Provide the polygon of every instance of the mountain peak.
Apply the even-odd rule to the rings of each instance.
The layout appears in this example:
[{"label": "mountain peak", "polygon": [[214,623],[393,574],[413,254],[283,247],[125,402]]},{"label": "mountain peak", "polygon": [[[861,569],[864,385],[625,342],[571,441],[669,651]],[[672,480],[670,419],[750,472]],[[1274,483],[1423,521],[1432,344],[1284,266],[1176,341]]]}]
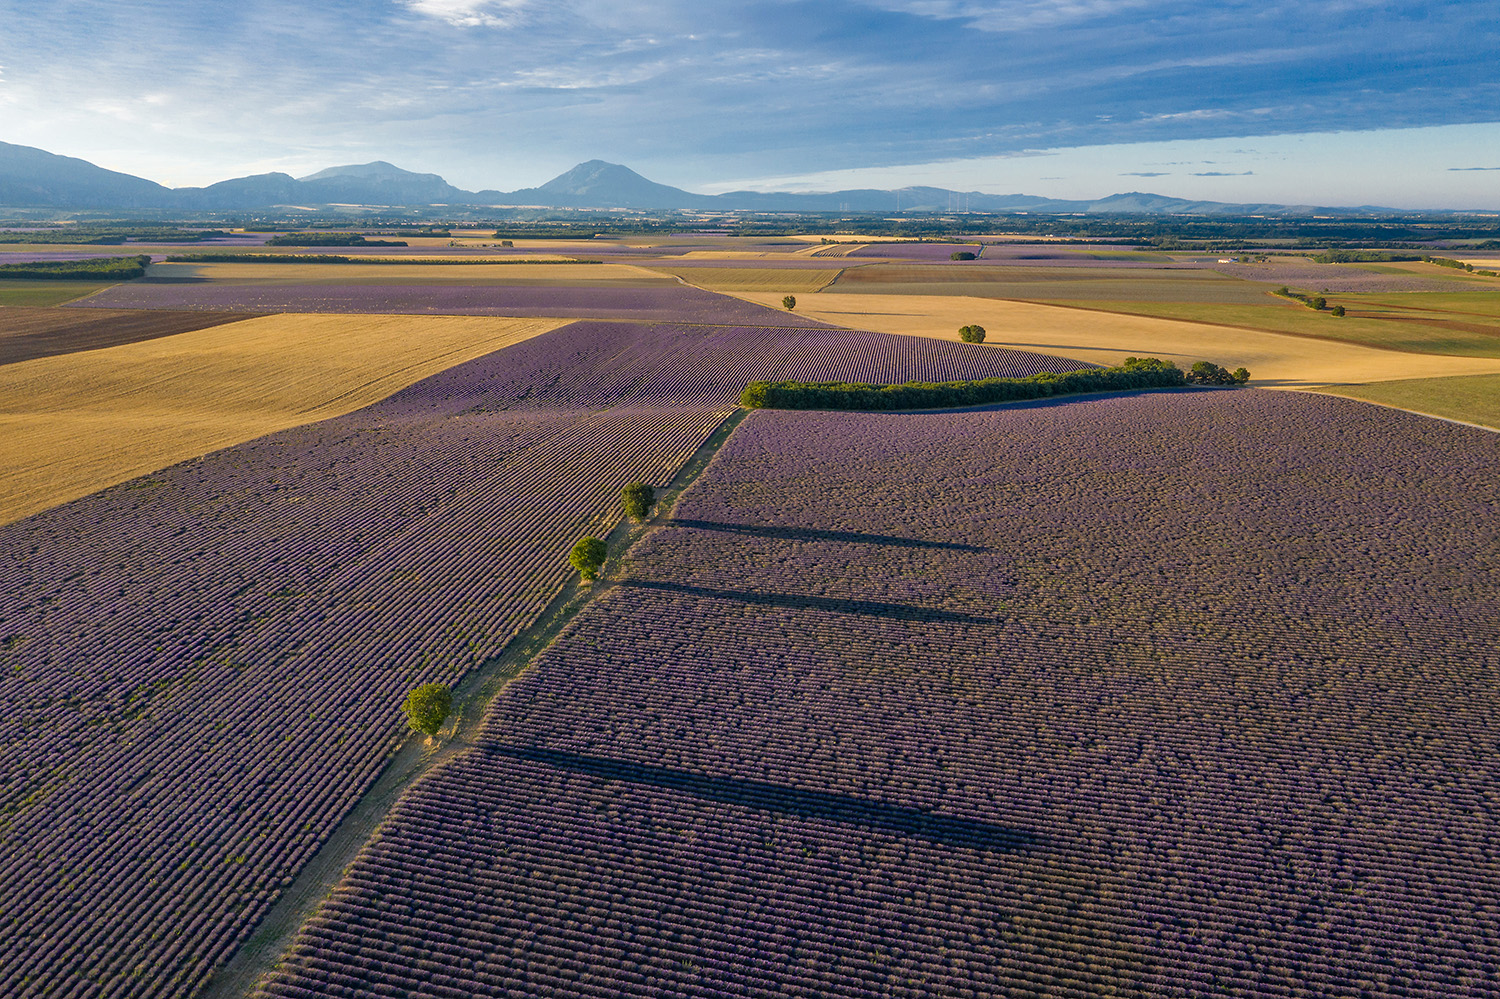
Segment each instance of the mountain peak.
[{"label": "mountain peak", "polygon": [[388,180],[418,180],[427,181],[442,180],[438,175],[418,173],[401,169],[386,161],[374,161],[366,164],[335,166],[298,179],[303,182],[333,179]]}]

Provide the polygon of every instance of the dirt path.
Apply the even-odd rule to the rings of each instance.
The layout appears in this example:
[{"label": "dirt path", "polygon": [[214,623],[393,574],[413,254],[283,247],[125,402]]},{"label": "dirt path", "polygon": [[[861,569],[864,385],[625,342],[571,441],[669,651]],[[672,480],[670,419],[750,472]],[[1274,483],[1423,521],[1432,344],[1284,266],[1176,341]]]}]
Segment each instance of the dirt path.
[{"label": "dirt path", "polygon": [[301,871],[241,948],[212,978],[200,993],[200,999],[240,999],[252,993],[259,981],[275,967],[304,923],[330,893],[406,789],[440,765],[473,747],[491,702],[530,665],[585,605],[615,585],[610,573],[624,553],[652,527],[670,518],[676,499],[694,482],[748,411],[736,409],[682,467],[658,499],[655,515],[643,525],[623,521],[606,540],[612,556],[600,580],[590,587],[568,586],[532,626],[516,637],[500,655],[482,664],[455,689],[456,717],[437,742],[412,736],[399,748],[372,787],[343,818],[328,839]]}]

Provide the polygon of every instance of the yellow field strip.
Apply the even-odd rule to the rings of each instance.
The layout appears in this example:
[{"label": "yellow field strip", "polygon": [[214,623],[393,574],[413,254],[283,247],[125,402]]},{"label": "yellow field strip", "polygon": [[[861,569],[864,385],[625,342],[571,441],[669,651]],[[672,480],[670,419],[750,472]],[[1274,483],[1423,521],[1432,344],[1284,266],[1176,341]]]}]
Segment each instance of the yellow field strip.
[{"label": "yellow field strip", "polygon": [[192,457],[281,430],[355,411],[439,371],[570,323],[567,319],[287,314],[253,319],[188,333],[109,348],[26,361],[0,367],[0,524],[9,522]]},{"label": "yellow field strip", "polygon": [[[957,328],[976,323],[987,328],[989,344],[1054,354],[1105,365],[1119,364],[1127,356],[1157,356],[1184,366],[1205,359],[1232,368],[1246,366],[1257,386],[1293,388],[1500,372],[1500,358],[1480,358],[1387,351],[1349,343],[1197,323],[1002,300],[954,296],[867,295],[823,293],[799,299],[796,313],[836,325],[877,331],[958,340]],[[779,305],[778,294],[734,291],[736,297],[773,308]]]},{"label": "yellow field strip", "polygon": [[829,285],[842,273],[842,269],[738,268],[679,267],[665,265],[651,268],[658,273],[673,276],[690,285],[717,292],[762,291],[803,294],[816,292]]}]

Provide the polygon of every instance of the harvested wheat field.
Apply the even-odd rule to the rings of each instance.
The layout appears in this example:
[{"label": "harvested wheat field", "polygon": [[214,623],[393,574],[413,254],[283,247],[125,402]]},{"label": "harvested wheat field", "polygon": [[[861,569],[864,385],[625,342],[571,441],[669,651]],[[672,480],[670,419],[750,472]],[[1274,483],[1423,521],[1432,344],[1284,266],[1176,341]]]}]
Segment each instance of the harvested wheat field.
[{"label": "harvested wheat field", "polygon": [[4,524],[177,462],[281,430],[352,412],[435,373],[564,325],[566,320],[354,315],[281,315],[246,320],[203,330],[98,350],[25,361],[0,368],[0,521]]},{"label": "harvested wheat field", "polygon": [[[1011,348],[1035,349],[1105,365],[1119,364],[1126,356],[1156,356],[1184,365],[1206,359],[1230,367],[1248,367],[1257,386],[1289,388],[1500,372],[1500,359],[1418,354],[1376,349],[1354,344],[1230,327],[1021,302],[952,296],[822,294],[799,301],[798,315],[853,328],[957,340],[959,326],[977,323],[988,328],[988,343]],[[771,308],[779,304],[779,295],[745,292],[736,296]]]},{"label": "harvested wheat field", "polygon": [[86,312],[56,308],[0,308],[0,365],[84,350],[92,350],[174,335],[251,318],[243,313],[144,311],[129,310]]}]

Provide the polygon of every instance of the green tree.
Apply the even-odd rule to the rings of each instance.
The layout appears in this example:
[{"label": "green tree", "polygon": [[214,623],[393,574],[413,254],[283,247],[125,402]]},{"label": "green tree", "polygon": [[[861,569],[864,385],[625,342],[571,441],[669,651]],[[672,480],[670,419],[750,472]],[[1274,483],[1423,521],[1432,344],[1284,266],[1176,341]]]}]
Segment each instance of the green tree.
[{"label": "green tree", "polygon": [[971,251],[965,251],[961,250],[950,253],[950,260],[957,261],[966,261],[976,259],[976,254]]},{"label": "green tree", "polygon": [[966,343],[983,343],[986,336],[986,330],[981,326],[976,324],[974,325],[967,325],[960,328],[959,333],[962,341]]},{"label": "green tree", "polygon": [[1331,310],[1331,315],[1338,317],[1343,317],[1346,313],[1346,308],[1342,305],[1335,305]]},{"label": "green tree", "polygon": [[656,502],[655,492],[651,485],[640,482],[634,482],[622,487],[622,504],[626,515],[636,522],[642,522],[648,518]]},{"label": "green tree", "polygon": [[1247,383],[1251,375],[1245,367],[1239,367],[1232,373],[1232,377],[1236,384],[1242,384]]},{"label": "green tree", "polygon": [[428,683],[410,691],[402,705],[410,727],[431,737],[436,735],[450,714],[452,707],[452,693],[446,685],[439,683]]},{"label": "green tree", "polygon": [[791,311],[795,309],[797,301],[794,295],[785,295],[782,300],[782,305],[786,310]]},{"label": "green tree", "polygon": [[569,557],[570,564],[580,572],[586,582],[594,579],[603,565],[607,556],[607,548],[604,542],[596,537],[587,536],[580,539],[571,550]]}]

